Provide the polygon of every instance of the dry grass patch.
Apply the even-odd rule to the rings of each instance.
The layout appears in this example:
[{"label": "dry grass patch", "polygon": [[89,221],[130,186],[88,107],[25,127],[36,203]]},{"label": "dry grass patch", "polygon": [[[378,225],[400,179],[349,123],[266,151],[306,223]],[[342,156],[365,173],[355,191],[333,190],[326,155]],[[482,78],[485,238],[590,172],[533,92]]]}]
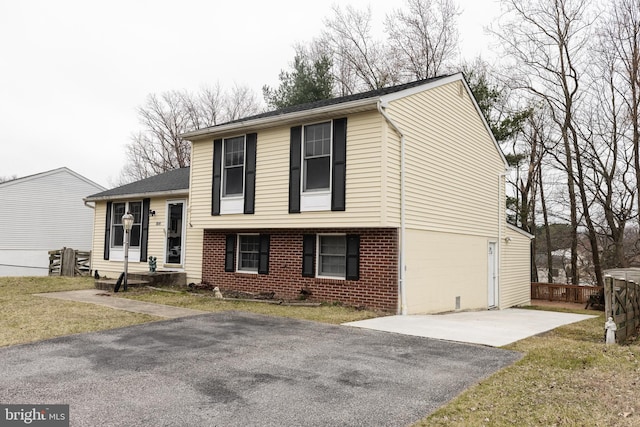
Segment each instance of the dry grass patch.
[{"label": "dry grass patch", "polygon": [[0,283],[0,346],[13,345],[72,334],[109,329],[158,320],[153,316],[124,312],[90,304],[58,300],[34,296],[34,293],[54,292],[93,288],[93,278],[37,277],[16,277],[10,278],[2,277]]},{"label": "dry grass patch", "polygon": [[525,353],[524,357],[514,365],[499,372],[464,392],[456,399],[416,425],[421,426],[584,426],[640,426],[640,401],[637,397],[640,390],[640,340],[628,346],[605,346],[603,342],[604,334],[604,315],[595,318],[561,327],[545,334],[519,341],[505,348]]},{"label": "dry grass patch", "polygon": [[178,293],[153,290],[146,288],[132,288],[126,293],[120,293],[115,295],[137,300],[206,311],[217,312],[235,310],[275,316],[301,319],[336,324],[381,316],[385,313],[363,310],[357,310],[353,308],[336,305],[323,305],[319,307],[309,307],[271,304],[263,302],[255,302],[220,300],[206,293],[195,294],[191,292],[183,291]]}]

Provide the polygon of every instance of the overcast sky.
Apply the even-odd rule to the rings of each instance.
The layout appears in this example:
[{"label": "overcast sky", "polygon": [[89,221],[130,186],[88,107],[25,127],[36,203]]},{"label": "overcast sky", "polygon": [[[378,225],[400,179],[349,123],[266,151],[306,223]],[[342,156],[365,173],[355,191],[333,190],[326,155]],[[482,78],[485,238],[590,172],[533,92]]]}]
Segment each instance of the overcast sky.
[{"label": "overcast sky", "polygon": [[[140,129],[135,109],[143,104],[147,95],[175,89],[197,90],[201,86],[218,82],[225,88],[238,84],[252,87],[260,97],[263,84],[277,87],[279,70],[288,67],[294,56],[293,44],[308,41],[321,32],[323,18],[331,16],[332,1],[317,0],[310,2],[274,0],[269,1],[139,0],[0,0],[0,177],[29,175],[65,166],[99,184],[109,188],[117,180],[125,159],[124,149],[132,133]],[[494,0],[458,0],[463,12],[459,22],[462,56],[471,59],[478,54],[489,57],[488,38],[482,31],[498,15],[499,7]],[[351,4],[359,8],[371,5],[374,20],[381,28],[385,15],[404,3],[399,0],[340,0],[341,5]]]}]

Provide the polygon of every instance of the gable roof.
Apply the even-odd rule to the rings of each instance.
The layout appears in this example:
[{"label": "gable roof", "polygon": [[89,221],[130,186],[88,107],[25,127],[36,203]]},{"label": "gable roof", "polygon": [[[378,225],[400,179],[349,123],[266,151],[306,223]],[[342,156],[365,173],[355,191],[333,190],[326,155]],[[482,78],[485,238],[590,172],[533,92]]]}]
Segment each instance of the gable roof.
[{"label": "gable roof", "polygon": [[104,190],[104,187],[96,183],[77,173],[66,167],[61,167],[59,168],[39,173],[13,179],[0,183],[0,188],[7,187],[29,181],[37,179],[45,178],[45,177],[61,173],[66,173],[96,188],[96,190]]},{"label": "gable roof", "polygon": [[192,141],[209,138],[215,135],[240,131],[247,132],[298,122],[302,120],[327,120],[333,118],[338,114],[350,114],[384,108],[392,101],[453,82],[461,82],[463,90],[467,92],[479,117],[503,163],[506,170],[509,166],[500,146],[496,140],[462,72],[430,78],[356,94],[293,106],[256,115],[181,134],[182,138]]},{"label": "gable roof", "polygon": [[291,106],[276,110],[266,112],[185,133],[180,136],[186,139],[194,139],[231,128],[242,127],[255,124],[262,126],[266,123],[285,120],[290,117],[294,118],[313,113],[331,112],[344,109],[360,109],[374,108],[378,100],[384,96],[432,84],[439,81],[448,79],[453,76],[461,76],[461,72],[455,75],[445,75],[378,89],[356,94]]},{"label": "gable roof", "polygon": [[173,170],[151,177],[137,181],[118,187],[88,196],[83,200],[88,201],[107,200],[128,197],[126,198],[143,196],[145,197],[161,195],[184,194],[188,194],[189,184],[190,168],[186,167]]}]

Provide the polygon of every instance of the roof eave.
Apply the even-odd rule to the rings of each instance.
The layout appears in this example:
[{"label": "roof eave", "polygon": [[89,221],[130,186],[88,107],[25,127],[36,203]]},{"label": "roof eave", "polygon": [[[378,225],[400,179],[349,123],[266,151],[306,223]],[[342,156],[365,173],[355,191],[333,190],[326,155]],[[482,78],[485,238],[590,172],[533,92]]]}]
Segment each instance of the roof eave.
[{"label": "roof eave", "polygon": [[513,231],[517,232],[530,239],[534,239],[535,237],[533,234],[529,233],[521,228],[507,222],[507,228],[511,229]]},{"label": "roof eave", "polygon": [[314,120],[322,118],[327,118],[342,113],[353,113],[366,111],[375,109],[379,96],[351,101],[338,104],[271,116],[254,119],[244,120],[189,132],[182,134],[181,137],[188,140],[197,140],[220,134],[227,133],[242,129],[263,129],[276,126],[285,125],[291,122],[298,122],[302,119],[307,120]]},{"label": "roof eave", "polygon": [[95,197],[87,197],[82,200],[88,202],[107,201],[112,200],[116,200],[142,198],[163,197],[184,196],[188,196],[189,192],[189,189],[178,189],[180,190],[175,190],[155,192],[137,193],[127,194],[111,195]]}]

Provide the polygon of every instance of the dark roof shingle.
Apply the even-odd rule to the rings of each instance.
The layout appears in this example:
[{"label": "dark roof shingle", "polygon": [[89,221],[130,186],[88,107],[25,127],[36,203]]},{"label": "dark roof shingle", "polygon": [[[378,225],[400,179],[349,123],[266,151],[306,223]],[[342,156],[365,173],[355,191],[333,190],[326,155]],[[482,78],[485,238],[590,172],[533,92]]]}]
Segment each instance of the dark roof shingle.
[{"label": "dark roof shingle", "polygon": [[356,94],[296,105],[262,113],[255,115],[246,117],[212,126],[208,128],[203,128],[199,130],[214,129],[219,126],[227,125],[239,122],[244,122],[252,120],[283,115],[295,112],[303,111],[340,104],[348,102],[377,97],[397,92],[415,87],[449,77],[451,75],[445,75],[411,82],[394,86],[387,87],[369,91]]},{"label": "dark roof shingle", "polygon": [[118,187],[88,196],[86,200],[97,199],[106,199],[135,194],[155,193],[172,192],[189,189],[189,180],[190,168],[187,167],[173,170],[151,177],[137,181]]}]

